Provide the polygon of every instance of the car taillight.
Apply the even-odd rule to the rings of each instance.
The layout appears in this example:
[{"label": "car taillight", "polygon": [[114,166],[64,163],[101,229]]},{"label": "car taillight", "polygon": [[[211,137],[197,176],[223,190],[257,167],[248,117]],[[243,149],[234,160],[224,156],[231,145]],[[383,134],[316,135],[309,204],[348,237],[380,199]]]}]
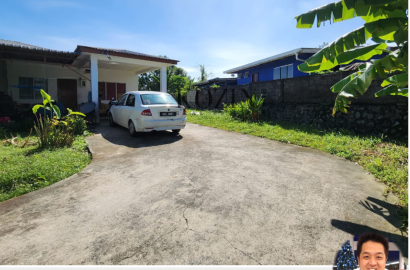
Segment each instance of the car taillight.
[{"label": "car taillight", "polygon": [[184,115],[186,115],[186,109],[184,107],[183,114]]},{"label": "car taillight", "polygon": [[152,114],[150,110],[151,109],[147,109],[143,111],[142,110],[141,115],[148,116],[152,116]]}]

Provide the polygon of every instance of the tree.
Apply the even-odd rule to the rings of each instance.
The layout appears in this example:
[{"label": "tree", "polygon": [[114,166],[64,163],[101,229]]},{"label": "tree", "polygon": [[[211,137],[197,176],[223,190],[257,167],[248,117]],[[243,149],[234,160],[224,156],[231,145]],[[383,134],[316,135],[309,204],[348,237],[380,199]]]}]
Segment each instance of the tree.
[{"label": "tree", "polygon": [[200,77],[198,78],[198,82],[200,82],[207,81],[209,78],[214,76],[212,72],[211,71],[207,71],[207,70],[204,64],[199,64],[197,68],[200,72]]},{"label": "tree", "polygon": [[337,270],[352,270],[358,267],[357,262],[351,249],[350,242],[351,241],[347,241],[342,247],[342,249],[339,254],[337,262]]},{"label": "tree", "polygon": [[[186,71],[180,67],[174,66],[168,66],[167,69],[167,84],[168,92],[175,95],[179,90],[184,95],[190,88],[193,82],[190,76],[188,76]],[[156,70],[151,72],[145,73],[139,75],[139,90],[160,91],[160,70]]]},{"label": "tree", "polygon": [[[387,95],[400,95],[408,98],[408,0],[342,0],[315,9],[295,17],[297,21],[297,28],[311,28],[316,18],[318,28],[324,21],[338,22],[360,16],[365,21],[364,26],[346,34],[329,44],[297,67],[301,72],[318,72],[331,69],[338,65],[347,64],[354,60],[367,61],[360,66],[358,71],[346,77],[331,87],[332,92],[338,93],[333,110],[333,117],[338,110],[346,114],[350,104],[349,98],[357,98],[359,94],[363,95],[373,81],[379,76],[385,79],[380,86],[385,87],[374,95],[377,97]],[[398,48],[390,52],[387,44],[395,42]],[[387,53],[383,58],[376,60],[370,60],[373,56],[382,54]],[[376,44],[363,46],[369,38]]]},{"label": "tree", "polygon": [[318,48],[322,49],[322,48],[326,47],[329,43],[328,42],[324,42],[320,45],[318,45]]}]

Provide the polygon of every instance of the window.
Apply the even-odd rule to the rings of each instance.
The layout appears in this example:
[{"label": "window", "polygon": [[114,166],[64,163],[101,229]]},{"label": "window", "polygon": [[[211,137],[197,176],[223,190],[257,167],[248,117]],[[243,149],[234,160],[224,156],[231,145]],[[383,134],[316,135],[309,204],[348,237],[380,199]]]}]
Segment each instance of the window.
[{"label": "window", "polygon": [[293,78],[293,64],[288,65],[283,66],[275,68],[274,67],[273,76],[273,80],[284,79],[289,78]]},{"label": "window", "polygon": [[123,95],[119,100],[117,104],[118,105],[124,105],[127,95]]},{"label": "window", "polygon": [[283,79],[288,78],[287,73],[287,66],[282,66],[281,69],[281,79]]},{"label": "window", "polygon": [[126,106],[129,106],[134,107],[135,103],[135,95],[131,94],[130,93],[126,102]]},{"label": "window", "polygon": [[242,73],[239,73],[238,75],[238,79],[242,79]]},{"label": "window", "polygon": [[244,78],[248,78],[249,76],[249,72],[245,72]]},{"label": "window", "polygon": [[288,64],[288,68],[287,72],[288,78],[293,78],[293,64],[289,65]]},{"label": "window", "polygon": [[178,105],[178,104],[172,96],[168,94],[145,94],[141,95],[141,100],[143,105],[162,104],[171,104]]},{"label": "window", "polygon": [[42,99],[41,92],[40,94],[40,89],[42,89],[46,92],[48,92],[48,86],[47,79],[43,78],[42,78],[41,78],[19,77],[19,84],[21,87],[19,93],[19,98],[22,99]]}]

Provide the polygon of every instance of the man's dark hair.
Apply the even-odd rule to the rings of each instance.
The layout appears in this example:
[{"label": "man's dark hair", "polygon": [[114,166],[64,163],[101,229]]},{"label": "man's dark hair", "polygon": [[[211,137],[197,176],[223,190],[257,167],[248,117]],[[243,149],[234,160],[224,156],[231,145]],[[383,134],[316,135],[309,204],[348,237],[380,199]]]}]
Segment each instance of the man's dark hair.
[{"label": "man's dark hair", "polygon": [[389,243],[388,239],[381,235],[376,233],[365,233],[360,235],[358,240],[357,247],[357,255],[360,259],[361,249],[362,251],[362,245],[367,242],[370,241],[382,244],[384,248],[385,256],[388,257],[389,249]]}]

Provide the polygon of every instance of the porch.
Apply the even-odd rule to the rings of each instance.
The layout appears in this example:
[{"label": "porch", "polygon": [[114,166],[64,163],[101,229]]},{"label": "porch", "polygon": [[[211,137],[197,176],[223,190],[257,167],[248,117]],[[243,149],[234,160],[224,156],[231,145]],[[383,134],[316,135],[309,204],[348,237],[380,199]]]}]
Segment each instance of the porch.
[{"label": "porch", "polygon": [[34,105],[42,102],[39,89],[43,89],[51,95],[54,100],[63,104],[65,108],[77,110],[80,104],[91,102],[95,103],[95,113],[96,121],[99,122],[99,108],[112,99],[116,99],[126,92],[138,90],[138,75],[149,71],[160,70],[161,76],[160,91],[167,92],[166,67],[176,65],[178,61],[170,59],[124,50],[84,46],[78,46],[74,52],[67,52],[48,49],[36,46],[13,41],[9,41],[0,39],[0,93],[11,97],[16,107],[28,110]]}]

